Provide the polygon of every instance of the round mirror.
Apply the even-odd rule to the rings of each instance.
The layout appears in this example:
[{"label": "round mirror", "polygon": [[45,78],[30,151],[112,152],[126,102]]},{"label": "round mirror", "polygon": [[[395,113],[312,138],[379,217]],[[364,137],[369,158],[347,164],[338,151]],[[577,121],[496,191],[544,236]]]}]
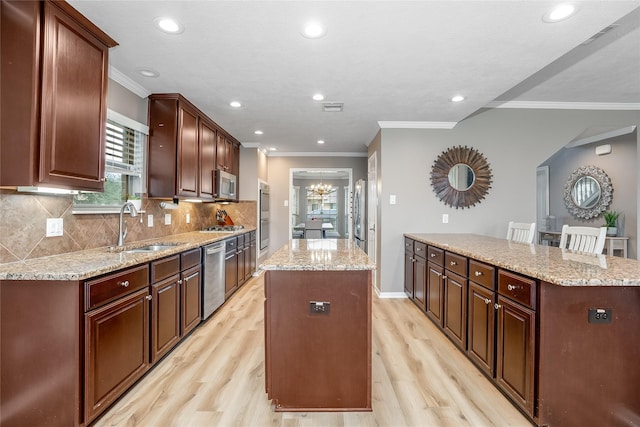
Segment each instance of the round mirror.
[{"label": "round mirror", "polygon": [[448,179],[451,186],[455,189],[459,191],[465,191],[469,189],[473,184],[475,180],[475,175],[471,167],[463,163],[458,163],[452,167],[449,171],[448,175]]},{"label": "round mirror", "polygon": [[438,198],[447,205],[457,208],[469,207],[478,203],[485,197],[491,187],[492,175],[490,166],[482,154],[473,148],[458,146],[449,149],[442,153],[434,162],[431,172],[431,181],[432,187]]},{"label": "round mirror", "polygon": [[594,208],[600,199],[601,192],[599,183],[592,176],[583,176],[576,181],[571,192],[572,199],[577,206],[584,209]]},{"label": "round mirror", "polygon": [[602,169],[594,166],[582,166],[572,172],[565,185],[564,194],[564,201],[567,208],[574,217],[584,219],[589,219],[598,217],[603,212],[607,210],[612,200],[613,189],[610,178]]}]

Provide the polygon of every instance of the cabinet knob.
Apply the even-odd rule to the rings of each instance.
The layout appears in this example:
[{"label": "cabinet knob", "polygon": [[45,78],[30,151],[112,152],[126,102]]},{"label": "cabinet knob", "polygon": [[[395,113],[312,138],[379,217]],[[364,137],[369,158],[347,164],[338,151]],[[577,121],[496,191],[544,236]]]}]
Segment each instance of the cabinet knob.
[{"label": "cabinet knob", "polygon": [[420,248],[416,248],[417,253],[418,252],[423,250]]},{"label": "cabinet knob", "polygon": [[500,304],[496,303],[495,302],[494,307],[496,310],[497,310],[501,308],[502,306]]},{"label": "cabinet knob", "polygon": [[182,278],[181,280],[180,278],[177,282],[178,284],[182,284],[183,282]]},{"label": "cabinet knob", "polygon": [[450,265],[453,266],[454,266],[458,263],[455,261],[450,261]]},{"label": "cabinet knob", "polygon": [[436,254],[435,253],[431,253],[430,256],[432,258],[436,257]]},{"label": "cabinet knob", "polygon": [[148,295],[144,298],[149,301],[152,300],[152,296],[150,295]]},{"label": "cabinet knob", "polygon": [[477,277],[481,276],[484,274],[480,271],[475,271],[474,274]]},{"label": "cabinet knob", "polygon": [[106,182],[106,177],[104,177],[99,180],[102,182]]},{"label": "cabinet knob", "polygon": [[512,291],[519,288],[521,286],[516,285],[508,284],[507,289],[510,291]]},{"label": "cabinet knob", "polygon": [[485,304],[489,305],[491,302],[491,300],[487,298],[484,299]]},{"label": "cabinet knob", "polygon": [[122,281],[118,282],[118,285],[124,287],[128,287],[130,283],[128,282],[130,281],[124,280],[126,281]]}]

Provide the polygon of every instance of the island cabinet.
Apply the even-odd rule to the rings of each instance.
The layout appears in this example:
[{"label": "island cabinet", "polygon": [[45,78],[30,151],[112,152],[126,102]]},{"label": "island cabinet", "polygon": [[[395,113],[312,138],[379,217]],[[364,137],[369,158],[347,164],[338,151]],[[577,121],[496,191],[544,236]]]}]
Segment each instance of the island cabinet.
[{"label": "island cabinet", "polygon": [[471,259],[469,259],[469,268],[467,327],[467,355],[475,364],[491,378],[495,376],[495,310],[494,305],[496,301],[496,267]]},{"label": "island cabinet", "polygon": [[427,248],[426,244],[413,241],[409,239],[405,239],[405,292],[421,310],[425,311],[426,301],[427,265],[426,254]]},{"label": "island cabinet", "polygon": [[371,411],[371,274],[370,270],[354,271],[294,271],[268,270],[265,274],[265,357],[266,391],[276,411]]},{"label": "island cabinet", "polygon": [[95,191],[103,191],[105,174],[106,103],[108,77],[108,49],[118,44],[64,1],[7,1],[3,0],[0,7],[1,17],[2,83],[0,153],[0,186],[48,186]]},{"label": "island cabinet", "polygon": [[462,351],[466,351],[467,337],[467,258],[447,251],[445,253],[445,276],[443,280],[444,286],[444,300],[443,327],[444,331],[449,337]]},{"label": "island cabinet", "polygon": [[101,413],[148,370],[149,366],[149,277],[149,268],[146,264],[85,282],[84,347],[84,418],[87,425]]},{"label": "island cabinet", "polygon": [[444,317],[444,266],[444,251],[438,248],[432,246],[428,246],[428,269],[426,291],[426,313],[428,317],[442,328]]},{"label": "island cabinet", "polygon": [[413,285],[413,279],[414,247],[414,240],[405,237],[404,242],[405,249],[404,254],[404,291],[408,298],[413,299],[414,292]]}]

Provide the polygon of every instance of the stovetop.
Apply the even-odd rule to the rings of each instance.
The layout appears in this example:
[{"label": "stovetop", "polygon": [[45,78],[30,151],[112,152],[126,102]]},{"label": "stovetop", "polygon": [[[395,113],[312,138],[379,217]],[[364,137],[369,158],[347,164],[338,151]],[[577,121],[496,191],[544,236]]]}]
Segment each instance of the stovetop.
[{"label": "stovetop", "polygon": [[213,233],[214,232],[231,233],[244,229],[244,225],[212,225],[214,226],[205,227],[200,231],[205,233],[209,232]]}]

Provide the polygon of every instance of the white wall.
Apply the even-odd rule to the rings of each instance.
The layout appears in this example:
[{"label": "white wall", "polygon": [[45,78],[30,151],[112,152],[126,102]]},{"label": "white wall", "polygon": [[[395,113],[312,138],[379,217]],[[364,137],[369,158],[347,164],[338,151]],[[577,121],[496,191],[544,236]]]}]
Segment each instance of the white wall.
[{"label": "white wall", "polygon": [[[380,217],[379,227],[380,239],[379,286],[382,292],[403,292],[403,232],[423,233],[462,232],[504,237],[508,221],[535,222],[536,178],[536,167],[588,128],[594,126],[626,126],[640,123],[640,111],[602,111],[491,109],[482,111],[466,119],[451,130],[399,129],[382,129],[379,153],[381,161]],[[473,147],[484,154],[491,166],[493,174],[493,184],[486,197],[481,203],[468,209],[457,209],[446,206],[435,196],[430,183],[430,173],[433,162],[444,150],[457,145]],[[393,193],[397,198],[397,205],[389,205],[389,197]],[[441,216],[445,213],[449,215],[449,224],[443,224]]]}]

